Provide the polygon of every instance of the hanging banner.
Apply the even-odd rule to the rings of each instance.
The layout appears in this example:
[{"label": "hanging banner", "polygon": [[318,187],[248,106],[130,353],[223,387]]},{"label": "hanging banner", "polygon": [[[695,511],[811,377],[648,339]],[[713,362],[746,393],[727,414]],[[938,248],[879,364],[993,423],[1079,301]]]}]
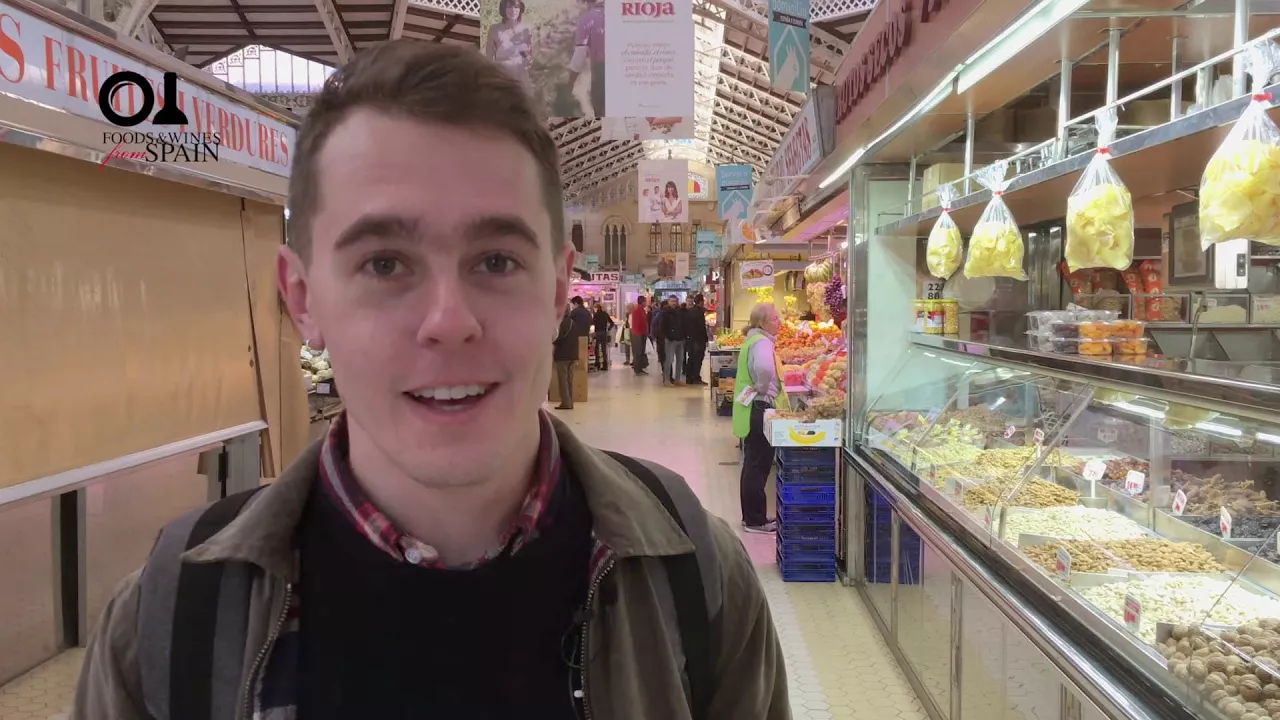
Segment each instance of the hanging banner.
[{"label": "hanging banner", "polygon": [[739,285],[744,288],[767,287],[774,287],[774,265],[772,260],[758,260],[754,261],[739,261]]},{"label": "hanging banner", "polygon": [[598,61],[593,53],[591,58],[592,102],[596,102],[596,73],[603,72],[606,82],[600,90],[605,111],[597,114],[602,116],[643,118],[669,116],[691,119],[694,115],[695,59],[693,1],[689,0],[628,1],[601,3],[605,17],[605,33],[608,37],[607,52]]},{"label": "hanging banner", "polygon": [[769,0],[769,35],[770,81],[774,88],[808,94],[810,82],[810,33],[809,28],[810,0]]},{"label": "hanging banner", "polygon": [[695,242],[696,257],[699,262],[706,261],[709,263],[716,260],[721,256],[721,237],[717,232],[701,230],[696,233]]},{"label": "hanging banner", "polygon": [[601,120],[601,132],[599,137],[601,141],[639,141],[673,139],[694,139],[694,117],[652,117],[638,118],[606,117]]},{"label": "hanging banner", "polygon": [[720,219],[730,222],[745,218],[752,195],[753,187],[752,167],[748,165],[721,165],[716,167],[716,176],[718,203],[718,211]]},{"label": "hanging banner", "polygon": [[687,198],[688,160],[641,160],[638,164],[638,215],[640,223],[688,223],[688,205]]},{"label": "hanging banner", "polygon": [[658,278],[665,279],[681,280],[689,277],[689,253],[662,253],[658,266]]}]

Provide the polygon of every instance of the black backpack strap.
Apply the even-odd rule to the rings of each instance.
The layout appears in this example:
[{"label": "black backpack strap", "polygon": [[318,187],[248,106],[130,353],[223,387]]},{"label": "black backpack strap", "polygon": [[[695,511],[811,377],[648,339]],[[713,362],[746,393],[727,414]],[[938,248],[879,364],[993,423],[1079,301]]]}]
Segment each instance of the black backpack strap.
[{"label": "black backpack strap", "polygon": [[[708,593],[700,557],[708,552],[715,554],[704,510],[680,477],[661,468],[668,477],[665,483],[656,470],[646,463],[621,453],[605,452],[638,478],[661,503],[672,518],[700,549],[694,554],[666,556],[661,558],[671,587],[690,690],[689,706],[693,720],[707,720],[715,688],[714,681],[719,643],[717,627],[719,602],[712,605],[711,600],[720,598],[719,592]],[[676,492],[684,496],[686,511],[682,513],[674,496]],[[713,577],[718,581],[718,563]],[[678,482],[678,488],[670,487]],[[692,498],[692,507],[687,501]]]},{"label": "black backpack strap", "polygon": [[[214,643],[226,563],[182,563],[180,554],[205,542],[231,522],[260,487],[222,499],[172,525],[162,532],[144,572],[140,610],[141,619],[148,622],[139,628],[143,634],[142,653],[157,653],[143,660],[143,680],[149,708],[154,716],[171,720],[210,720],[213,714],[212,679],[214,672]],[[166,624],[162,618],[167,614],[171,621]]]}]

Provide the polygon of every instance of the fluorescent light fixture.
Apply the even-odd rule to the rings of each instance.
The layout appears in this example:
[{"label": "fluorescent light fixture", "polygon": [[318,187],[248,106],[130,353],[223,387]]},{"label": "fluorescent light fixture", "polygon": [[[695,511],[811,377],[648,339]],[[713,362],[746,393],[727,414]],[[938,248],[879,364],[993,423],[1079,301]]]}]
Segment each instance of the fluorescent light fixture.
[{"label": "fluorescent light fixture", "polygon": [[1127,411],[1157,419],[1163,420],[1165,416],[1164,412],[1159,410],[1141,405],[1135,404],[1128,402],[1115,403],[1115,407],[1123,409]]},{"label": "fluorescent light fixture", "polygon": [[1256,432],[1255,436],[1258,441],[1266,442],[1272,444],[1280,445],[1280,435],[1276,435],[1263,432]]},{"label": "fluorescent light fixture", "polygon": [[994,39],[968,59],[961,67],[957,81],[956,93],[964,93],[1015,55],[1023,50],[1053,27],[1086,4],[1088,0],[1042,0],[1034,8],[1017,19]]},{"label": "fluorescent light fixture", "polygon": [[1242,430],[1229,426],[1211,422],[1201,422],[1196,424],[1196,428],[1232,437],[1240,437],[1244,434]]},{"label": "fluorescent light fixture", "polygon": [[886,140],[891,138],[904,126],[935,107],[947,97],[951,95],[957,71],[953,70],[926,96],[873,141],[859,148],[843,163],[820,184],[819,189],[824,189],[843,177],[865,153],[868,148],[874,147]]}]

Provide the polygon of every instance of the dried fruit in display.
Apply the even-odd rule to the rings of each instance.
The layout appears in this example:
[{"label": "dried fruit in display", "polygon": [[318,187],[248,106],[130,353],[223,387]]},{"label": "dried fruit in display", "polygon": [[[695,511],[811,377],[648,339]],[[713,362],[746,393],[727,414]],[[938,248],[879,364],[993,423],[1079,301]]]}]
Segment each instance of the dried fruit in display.
[{"label": "dried fruit in display", "polygon": [[1280,601],[1253,593],[1226,579],[1191,575],[1155,575],[1139,579],[1076,589],[1080,595],[1118,622],[1123,622],[1125,595],[1132,595],[1141,602],[1142,610],[1138,634],[1145,642],[1154,642],[1157,624],[1162,622],[1187,624],[1201,622],[1241,626],[1254,618],[1280,616]]},{"label": "dried fruit in display", "polygon": [[1090,540],[1067,540],[1022,548],[1023,553],[1047,570],[1055,570],[1057,550],[1061,548],[1071,554],[1071,572],[1106,573],[1110,568],[1146,572],[1221,572],[1225,570],[1204,547],[1193,543],[1170,541],[1158,538],[1098,541]]}]

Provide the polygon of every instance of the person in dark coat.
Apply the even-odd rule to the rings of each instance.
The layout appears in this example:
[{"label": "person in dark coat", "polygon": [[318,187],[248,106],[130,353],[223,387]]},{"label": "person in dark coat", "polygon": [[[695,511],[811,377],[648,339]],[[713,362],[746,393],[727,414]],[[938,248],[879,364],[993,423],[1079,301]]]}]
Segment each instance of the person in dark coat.
[{"label": "person in dark coat", "polygon": [[554,342],[553,355],[555,373],[558,383],[560,402],[555,409],[562,410],[573,410],[573,390],[574,370],[579,358],[579,336],[576,331],[571,311],[567,308],[561,322]]},{"label": "person in dark coat", "polygon": [[610,360],[609,354],[612,344],[612,334],[616,326],[611,316],[604,308],[603,304],[597,303],[593,317],[594,341],[596,345],[596,368],[602,371],[609,370]]},{"label": "person in dark coat", "polygon": [[708,384],[701,379],[703,359],[706,353],[708,341],[708,331],[706,323],[706,311],[703,294],[699,293],[691,296],[686,308],[685,328],[685,347],[686,359],[684,367],[685,379],[688,384],[703,385]]},{"label": "person in dark coat", "polygon": [[575,334],[579,337],[589,337],[591,333],[591,327],[593,319],[592,312],[586,308],[583,298],[579,296],[574,296],[571,301],[572,310],[570,314],[573,324]]},{"label": "person in dark coat", "polygon": [[668,298],[667,303],[660,312],[656,335],[664,347],[662,363],[664,386],[685,385],[684,363],[684,340],[686,333],[686,309],[680,305],[677,297],[673,295]]}]

